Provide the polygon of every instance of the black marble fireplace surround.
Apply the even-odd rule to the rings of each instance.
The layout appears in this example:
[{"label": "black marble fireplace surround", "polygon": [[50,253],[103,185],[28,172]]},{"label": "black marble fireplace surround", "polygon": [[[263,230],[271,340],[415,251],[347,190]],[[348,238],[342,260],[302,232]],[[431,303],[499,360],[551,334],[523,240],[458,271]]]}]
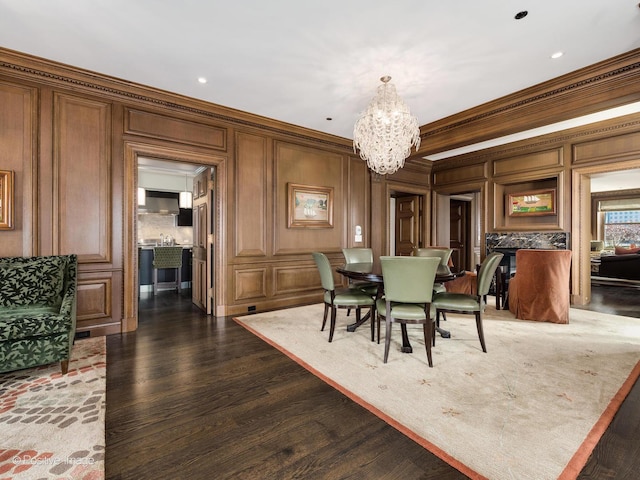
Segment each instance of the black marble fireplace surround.
[{"label": "black marble fireplace surround", "polygon": [[500,280],[501,286],[500,290],[502,298],[501,302],[504,308],[507,308],[507,296],[509,280],[516,270],[515,252],[519,249],[567,249],[569,245],[569,232],[520,232],[516,233],[485,233],[486,253],[497,252],[503,253],[504,256],[500,264],[501,279]]},{"label": "black marble fireplace surround", "polygon": [[515,252],[519,249],[567,249],[569,242],[569,232],[519,232],[515,233],[485,233],[486,254],[496,251],[505,254],[500,266],[509,267],[504,269],[509,276],[515,272]]},{"label": "black marble fireplace surround", "polygon": [[516,250],[521,248],[528,249],[567,249],[569,244],[569,232],[520,232],[516,233],[485,233],[486,252],[490,253],[497,249],[512,249]]}]

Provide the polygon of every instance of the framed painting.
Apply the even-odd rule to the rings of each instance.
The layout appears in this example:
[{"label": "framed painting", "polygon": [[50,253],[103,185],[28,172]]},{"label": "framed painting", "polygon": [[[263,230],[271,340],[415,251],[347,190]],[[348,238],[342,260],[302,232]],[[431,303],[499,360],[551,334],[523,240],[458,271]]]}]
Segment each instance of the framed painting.
[{"label": "framed painting", "polygon": [[512,193],[507,195],[507,210],[509,216],[533,216],[556,215],[556,189],[543,189],[519,193]]},{"label": "framed painting", "polygon": [[0,230],[8,230],[13,229],[14,225],[13,223],[14,195],[14,172],[12,171],[0,170]]},{"label": "framed painting", "polygon": [[322,187],[288,183],[288,228],[333,228],[333,187]]}]

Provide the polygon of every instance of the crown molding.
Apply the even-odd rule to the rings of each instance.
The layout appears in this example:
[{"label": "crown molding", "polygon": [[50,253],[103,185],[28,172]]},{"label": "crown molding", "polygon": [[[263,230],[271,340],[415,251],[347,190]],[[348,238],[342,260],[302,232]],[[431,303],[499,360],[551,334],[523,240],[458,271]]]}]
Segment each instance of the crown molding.
[{"label": "crown molding", "polygon": [[481,142],[616,107],[640,101],[640,48],[581,69],[434,122],[421,126],[421,146],[415,156],[425,156]]}]

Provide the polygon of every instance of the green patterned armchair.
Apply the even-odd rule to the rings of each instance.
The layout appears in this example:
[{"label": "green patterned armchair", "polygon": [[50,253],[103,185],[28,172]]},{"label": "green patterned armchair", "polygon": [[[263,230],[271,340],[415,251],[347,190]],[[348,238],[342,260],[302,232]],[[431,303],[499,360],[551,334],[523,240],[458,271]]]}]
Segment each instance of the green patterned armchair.
[{"label": "green patterned armchair", "polygon": [[76,326],[77,255],[59,255],[55,256],[0,258],[0,373],[20,369],[60,362],[62,374],[67,373]]}]

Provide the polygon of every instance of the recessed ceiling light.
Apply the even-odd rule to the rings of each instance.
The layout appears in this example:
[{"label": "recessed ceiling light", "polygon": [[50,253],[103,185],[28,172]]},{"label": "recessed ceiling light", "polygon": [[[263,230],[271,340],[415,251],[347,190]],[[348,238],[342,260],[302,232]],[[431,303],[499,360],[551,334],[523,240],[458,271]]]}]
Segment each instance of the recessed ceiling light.
[{"label": "recessed ceiling light", "polygon": [[561,57],[565,54],[561,51],[560,51],[553,53],[551,56],[552,59],[556,59]]},{"label": "recessed ceiling light", "polygon": [[521,11],[517,13],[514,18],[517,20],[519,20],[527,16],[528,15],[528,11]]},{"label": "recessed ceiling light", "polygon": [[199,77],[198,80],[198,82],[202,84],[206,84],[207,83],[207,79],[204,77]]}]

